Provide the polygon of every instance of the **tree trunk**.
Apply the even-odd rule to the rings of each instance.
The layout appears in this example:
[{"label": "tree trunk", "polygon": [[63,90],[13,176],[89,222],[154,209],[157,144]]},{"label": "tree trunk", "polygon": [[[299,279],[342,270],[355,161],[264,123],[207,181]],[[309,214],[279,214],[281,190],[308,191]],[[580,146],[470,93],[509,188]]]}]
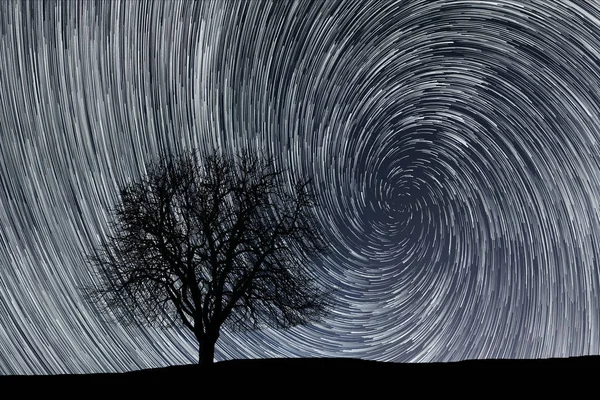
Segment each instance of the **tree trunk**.
[{"label": "tree trunk", "polygon": [[207,366],[212,365],[214,361],[214,353],[216,340],[208,336],[203,336],[205,337],[199,339],[199,357],[198,361],[200,365]]}]

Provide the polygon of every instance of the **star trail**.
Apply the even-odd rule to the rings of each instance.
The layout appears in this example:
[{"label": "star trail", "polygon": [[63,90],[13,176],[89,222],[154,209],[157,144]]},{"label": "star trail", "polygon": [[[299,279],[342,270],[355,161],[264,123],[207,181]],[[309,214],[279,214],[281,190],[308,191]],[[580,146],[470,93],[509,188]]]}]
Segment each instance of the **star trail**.
[{"label": "star trail", "polygon": [[424,1],[241,1],[0,1],[0,375],[112,372],[196,362],[197,345],[191,332],[119,326],[83,300],[80,288],[95,282],[83,256],[108,233],[109,212],[118,198],[118,186],[141,177],[145,164],[161,155],[196,148],[205,153],[215,145],[229,153],[243,148],[266,149],[283,169],[314,176],[320,207],[316,212],[332,244],[331,253],[314,265],[313,273],[336,292],[336,306],[323,322],[283,331],[221,332],[215,359],[282,357],[349,357],[398,362],[439,362],[483,358],[542,358],[600,354],[600,2],[558,0]]}]

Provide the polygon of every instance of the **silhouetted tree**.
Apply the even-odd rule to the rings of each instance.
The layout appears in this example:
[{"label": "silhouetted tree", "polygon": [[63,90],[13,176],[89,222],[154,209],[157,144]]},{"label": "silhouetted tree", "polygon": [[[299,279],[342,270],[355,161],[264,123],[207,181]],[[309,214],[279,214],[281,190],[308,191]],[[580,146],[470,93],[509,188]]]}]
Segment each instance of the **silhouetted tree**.
[{"label": "silhouetted tree", "polygon": [[245,151],[238,155],[226,156],[215,152],[202,158],[192,151],[173,158],[165,157],[146,166],[146,175],[139,181],[122,187],[112,222],[112,231],[88,257],[97,274],[97,284],[89,294],[88,300],[98,301],[121,322],[164,326],[183,325],[193,332],[199,344],[199,364],[213,364],[215,345],[223,326],[238,329],[258,329],[265,326],[285,328],[318,320],[328,310],[327,291],[320,287],[306,268],[327,250],[327,245],[310,210],[316,205],[314,196],[309,189],[310,179],[299,179],[286,183],[284,171],[276,171],[272,158]]}]

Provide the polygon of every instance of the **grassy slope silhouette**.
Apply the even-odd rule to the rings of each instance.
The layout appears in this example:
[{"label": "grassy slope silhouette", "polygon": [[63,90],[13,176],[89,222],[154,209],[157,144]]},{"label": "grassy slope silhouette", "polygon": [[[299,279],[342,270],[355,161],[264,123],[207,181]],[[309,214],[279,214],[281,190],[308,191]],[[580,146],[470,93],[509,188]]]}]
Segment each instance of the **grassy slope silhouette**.
[{"label": "grassy slope silhouette", "polygon": [[235,374],[235,371],[253,374],[264,372],[285,372],[292,375],[312,371],[340,371],[389,372],[420,372],[429,371],[449,372],[467,369],[494,368],[527,369],[552,368],[600,368],[600,356],[584,356],[582,357],[539,359],[503,359],[469,360],[445,363],[400,363],[384,362],[347,358],[297,358],[251,359],[233,360],[218,362],[209,367],[203,367],[195,364],[170,366],[170,367],[132,371],[123,373],[109,373],[70,375],[48,375],[10,376],[0,377],[0,382],[6,383],[11,379],[22,383],[29,382],[44,381],[48,383],[64,384],[82,382],[91,382],[98,383],[115,380],[137,382],[145,381],[154,382],[175,380],[180,381],[208,375]]}]

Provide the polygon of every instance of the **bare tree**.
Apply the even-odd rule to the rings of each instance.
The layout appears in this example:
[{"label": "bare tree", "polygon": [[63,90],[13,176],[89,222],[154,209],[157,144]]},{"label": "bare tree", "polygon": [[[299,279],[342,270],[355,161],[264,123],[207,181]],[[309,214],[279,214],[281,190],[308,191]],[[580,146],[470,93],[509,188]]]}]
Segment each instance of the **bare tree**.
[{"label": "bare tree", "polygon": [[98,275],[97,282],[88,299],[105,305],[104,310],[123,323],[142,323],[148,325],[170,326],[181,324],[193,332],[199,344],[199,364],[213,364],[215,345],[223,326],[235,329],[259,329],[265,326],[282,328],[305,324],[320,319],[328,309],[328,292],[320,287],[308,269],[328,248],[310,209],[317,205],[309,188],[311,179],[297,179],[291,184],[285,181],[286,173],[276,170],[272,158],[245,151],[238,155],[226,156],[216,152],[200,158],[195,151],[173,158],[164,158],[147,166],[146,174],[140,181],[122,187],[112,222],[112,231],[88,257]]}]

